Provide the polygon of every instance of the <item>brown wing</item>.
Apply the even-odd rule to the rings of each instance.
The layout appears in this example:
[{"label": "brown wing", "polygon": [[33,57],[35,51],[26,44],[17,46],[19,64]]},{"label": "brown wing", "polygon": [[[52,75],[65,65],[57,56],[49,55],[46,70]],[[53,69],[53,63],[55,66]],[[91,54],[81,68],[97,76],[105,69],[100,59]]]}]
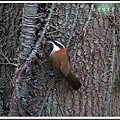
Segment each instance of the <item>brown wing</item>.
[{"label": "brown wing", "polygon": [[67,58],[67,55],[65,53],[64,58],[64,59],[61,64],[60,69],[63,75],[66,77],[68,76],[69,66],[69,62]]}]

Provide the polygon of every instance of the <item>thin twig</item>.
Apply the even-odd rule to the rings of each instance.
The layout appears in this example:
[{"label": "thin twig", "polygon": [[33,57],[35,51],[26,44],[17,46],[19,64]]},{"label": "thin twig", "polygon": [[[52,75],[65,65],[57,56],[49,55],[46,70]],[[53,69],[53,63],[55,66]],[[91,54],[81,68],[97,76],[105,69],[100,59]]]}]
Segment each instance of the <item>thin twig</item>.
[{"label": "thin twig", "polygon": [[56,96],[54,97],[56,98],[58,105],[58,107],[60,111],[62,116],[66,116],[65,115],[64,112],[65,114],[64,110],[59,106],[61,106],[59,102],[59,101]]},{"label": "thin twig", "polygon": [[[19,109],[18,110],[21,115],[24,115],[24,111],[22,109],[21,102],[19,101],[21,97],[20,91],[19,88],[19,82],[21,79],[21,74],[25,71],[28,66],[29,62],[31,62],[31,61],[35,56],[37,52],[37,51],[39,48],[41,42],[45,34],[47,28],[51,19],[52,13],[53,13],[54,5],[53,3],[51,9],[49,16],[48,17],[48,21],[45,26],[41,35],[38,41],[35,46],[35,47],[32,51],[29,56],[26,60],[24,64],[20,66],[22,67],[18,68],[18,66],[15,73],[15,77],[14,77],[16,80],[16,94],[18,106]],[[45,101],[43,104],[42,103],[42,107],[41,110],[42,111],[43,108],[45,104],[44,104],[46,101],[47,99],[47,95],[44,101]],[[40,111],[40,115],[41,113]]]},{"label": "thin twig", "polygon": [[2,65],[13,65],[17,67],[17,64],[11,63],[8,58],[3,54],[5,53],[0,53],[5,59],[8,63],[0,63]]},{"label": "thin twig", "polygon": [[85,37],[86,33],[86,29],[91,19],[93,10],[94,8],[94,4],[92,4],[91,7],[88,17],[88,19],[83,28],[83,37]]},{"label": "thin twig", "polygon": [[[113,74],[115,61],[115,47],[116,43],[115,30],[115,26],[113,26],[113,32],[112,37],[113,41],[112,39],[113,44],[112,53],[112,59],[111,68],[110,66],[111,71],[108,83],[109,83],[107,94],[107,100],[106,98],[104,109],[105,109],[104,114],[104,116],[107,116],[108,114],[108,110],[110,101],[110,97],[111,93],[112,85]],[[114,7],[112,10],[113,16],[116,16],[114,14]],[[115,21],[115,17],[114,18],[114,23]]]},{"label": "thin twig", "polygon": [[[75,27],[76,24],[79,11],[79,4],[77,4],[76,9],[74,21],[72,25],[71,32],[69,38],[67,42],[66,48],[68,48],[69,44],[70,46],[70,41],[73,35]],[[68,18],[68,13],[67,15],[67,20]]]},{"label": "thin twig", "polygon": [[[47,22],[41,35],[41,36],[36,44],[34,51],[33,49],[32,51],[28,58],[27,58],[25,63],[24,64],[24,65],[19,68],[18,67],[18,72],[21,71],[23,71],[26,67],[27,69],[28,63],[29,62],[30,62],[32,58],[34,58],[36,54],[38,49],[39,49],[40,44],[43,38],[46,31],[47,26],[48,27],[50,19],[51,19],[52,13],[54,8],[54,4],[52,4],[51,12],[50,13],[48,18],[48,22]],[[20,75],[20,74],[19,73],[19,75]]]},{"label": "thin twig", "polygon": [[51,9],[49,16],[48,15],[48,19],[47,23],[46,23],[42,33],[37,43],[36,44],[34,51],[33,49],[32,51],[28,58],[26,59],[29,60],[30,60],[35,57],[36,54],[38,49],[39,49],[40,44],[42,40],[43,39],[47,28],[51,19],[51,18],[53,11],[54,7],[54,3],[53,3],[51,8],[50,11]]},{"label": "thin twig", "polygon": [[110,73],[111,71],[111,69],[105,72],[101,75],[100,79],[102,79],[104,75]]},{"label": "thin twig", "polygon": [[44,100],[39,108],[40,108],[39,111],[39,116],[43,115],[42,114],[43,109],[45,106],[49,96],[49,90],[46,94],[45,98],[44,99]]},{"label": "thin twig", "polygon": [[0,65],[12,65],[16,67],[17,67],[17,64],[11,63],[0,63]]}]

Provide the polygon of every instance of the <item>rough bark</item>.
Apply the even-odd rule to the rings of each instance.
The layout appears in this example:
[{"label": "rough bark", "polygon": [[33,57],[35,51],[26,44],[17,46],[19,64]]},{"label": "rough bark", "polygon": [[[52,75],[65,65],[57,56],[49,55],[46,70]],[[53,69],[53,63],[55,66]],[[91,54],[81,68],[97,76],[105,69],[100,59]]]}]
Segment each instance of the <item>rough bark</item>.
[{"label": "rough bark", "polygon": [[[115,12],[114,7],[107,13],[102,13],[94,9],[93,5],[87,4],[55,4],[55,6],[46,35],[46,39],[59,39],[64,42],[67,48],[72,68],[76,75],[80,80],[83,84],[83,87],[79,91],[75,92],[70,88],[67,82],[59,79],[59,77],[53,77],[53,79],[47,80],[46,87],[48,85],[47,92],[43,91],[45,92],[45,96],[43,96],[43,100],[45,97],[45,100],[39,102],[37,112],[39,116],[79,116],[108,116],[108,112],[113,81],[114,77],[113,77],[115,62],[116,43],[117,41],[115,29],[116,27],[115,23],[116,21],[115,16]],[[91,13],[93,13],[92,15],[91,17]]]},{"label": "rough bark", "polygon": [[13,89],[13,80],[14,72],[17,62],[17,58],[19,42],[18,38],[19,36],[19,27],[21,19],[22,11],[22,4],[2,4],[1,2],[0,7],[0,104],[0,116],[6,116],[8,113],[10,109],[9,105]]},{"label": "rough bark", "polygon": [[33,54],[31,59],[30,53],[31,54],[33,49],[35,48],[36,38],[36,30],[38,26],[37,25],[37,18],[38,4],[36,3],[30,3],[28,4],[24,4],[24,6],[22,18],[22,24],[20,38],[19,37],[21,44],[19,47],[19,51],[18,64],[16,69],[14,78],[15,86],[15,87],[12,98],[11,99],[10,109],[9,116],[27,116],[25,115],[31,116],[31,115],[28,108],[30,99],[28,95],[30,90],[29,86],[28,88],[28,83],[29,83],[33,76],[33,67],[32,59],[33,59],[35,55]]},{"label": "rough bark", "polygon": [[115,60],[115,67],[113,77],[113,82],[112,91],[111,95],[109,108],[108,113],[109,116],[118,116],[116,117],[120,116],[120,107],[119,103],[120,99],[120,19],[119,21],[120,15],[120,4],[116,4],[115,13],[115,20],[116,28],[115,26],[116,38],[116,45]]},{"label": "rough bark", "polygon": [[[112,94],[112,88],[117,79],[117,77],[119,74],[119,62],[120,54],[119,50],[120,46],[119,42],[120,34],[119,35],[120,21],[119,19],[120,15],[119,4],[117,4],[111,9],[105,8],[108,12],[101,12],[104,8],[99,8],[99,4],[74,4],[76,3],[60,4],[55,3],[53,4],[44,4],[30,3],[24,4],[24,8],[20,12],[15,12],[17,14],[23,12],[22,19],[21,29],[19,29],[20,34],[16,34],[10,31],[12,29],[16,30],[16,26],[20,23],[13,22],[19,17],[12,16],[11,14],[15,14],[13,8],[17,11],[19,8],[19,4],[13,4],[8,6],[12,12],[8,12],[11,16],[6,18],[9,18],[13,17],[12,27],[8,29],[10,34],[7,37],[7,26],[3,35],[4,39],[10,44],[5,44],[1,38],[0,43],[2,40],[2,51],[0,60],[2,61],[1,70],[1,78],[0,93],[2,96],[0,99],[0,115],[17,116],[84,116],[119,116],[119,105],[117,104],[119,101],[119,94]],[[61,79],[55,74],[51,72],[53,70],[49,59],[49,54],[51,51],[51,47],[46,43],[50,39],[58,39],[63,42],[67,49],[67,53],[70,61],[71,67],[77,77],[83,85],[78,91],[74,91],[67,82]],[[6,87],[2,80],[7,72],[10,72],[7,75],[13,74],[12,79],[15,85],[14,87],[14,91],[9,87],[10,93],[6,92],[5,96],[9,95],[13,98],[8,98],[5,100],[11,100],[9,109],[7,110],[7,114],[3,114],[3,108],[4,102],[9,103],[3,100],[4,95]],[[18,54],[17,62],[7,60],[7,58],[16,58],[14,57]],[[14,42],[12,37],[9,38],[10,35],[19,37],[18,42],[15,38]],[[1,5],[0,9],[2,14],[5,7]],[[8,25],[10,26],[10,22],[8,22],[9,19],[7,19]],[[10,51],[14,52],[12,57]],[[16,45],[19,48],[16,52]],[[11,83],[10,79],[5,79]],[[5,64],[6,68],[2,66]],[[3,26],[7,25],[6,22]],[[7,61],[9,65],[6,64]],[[2,57],[5,59],[1,59]]]}]

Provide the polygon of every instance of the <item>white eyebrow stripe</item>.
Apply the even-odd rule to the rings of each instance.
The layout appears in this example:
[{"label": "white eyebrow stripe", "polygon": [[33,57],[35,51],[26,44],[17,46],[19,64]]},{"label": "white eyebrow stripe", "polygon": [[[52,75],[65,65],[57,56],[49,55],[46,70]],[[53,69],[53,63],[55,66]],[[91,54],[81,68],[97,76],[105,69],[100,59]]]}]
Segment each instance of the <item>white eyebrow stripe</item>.
[{"label": "white eyebrow stripe", "polygon": [[61,43],[58,41],[54,41],[56,42],[65,48],[65,46]]}]

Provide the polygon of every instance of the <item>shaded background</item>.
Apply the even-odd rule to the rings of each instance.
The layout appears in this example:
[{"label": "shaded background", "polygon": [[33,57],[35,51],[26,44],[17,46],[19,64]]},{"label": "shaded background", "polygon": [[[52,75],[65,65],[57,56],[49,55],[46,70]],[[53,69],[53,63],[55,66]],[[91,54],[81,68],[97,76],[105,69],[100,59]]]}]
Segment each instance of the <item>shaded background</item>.
[{"label": "shaded background", "polygon": [[[21,4],[16,3],[8,4],[10,3],[2,4],[1,2],[0,7],[0,70],[0,116],[119,116],[120,114],[119,96],[120,86],[120,43],[120,36],[119,32],[120,24],[120,4],[104,4],[97,3],[93,4],[81,3],[72,3],[60,4],[56,3],[38,4],[37,3]],[[46,42],[50,39],[58,39],[62,41],[66,47],[71,66],[72,69],[83,85],[78,91],[73,91],[72,89],[66,81],[60,79],[55,73],[54,77],[51,72],[53,70],[49,59],[49,55],[52,49]]]}]

